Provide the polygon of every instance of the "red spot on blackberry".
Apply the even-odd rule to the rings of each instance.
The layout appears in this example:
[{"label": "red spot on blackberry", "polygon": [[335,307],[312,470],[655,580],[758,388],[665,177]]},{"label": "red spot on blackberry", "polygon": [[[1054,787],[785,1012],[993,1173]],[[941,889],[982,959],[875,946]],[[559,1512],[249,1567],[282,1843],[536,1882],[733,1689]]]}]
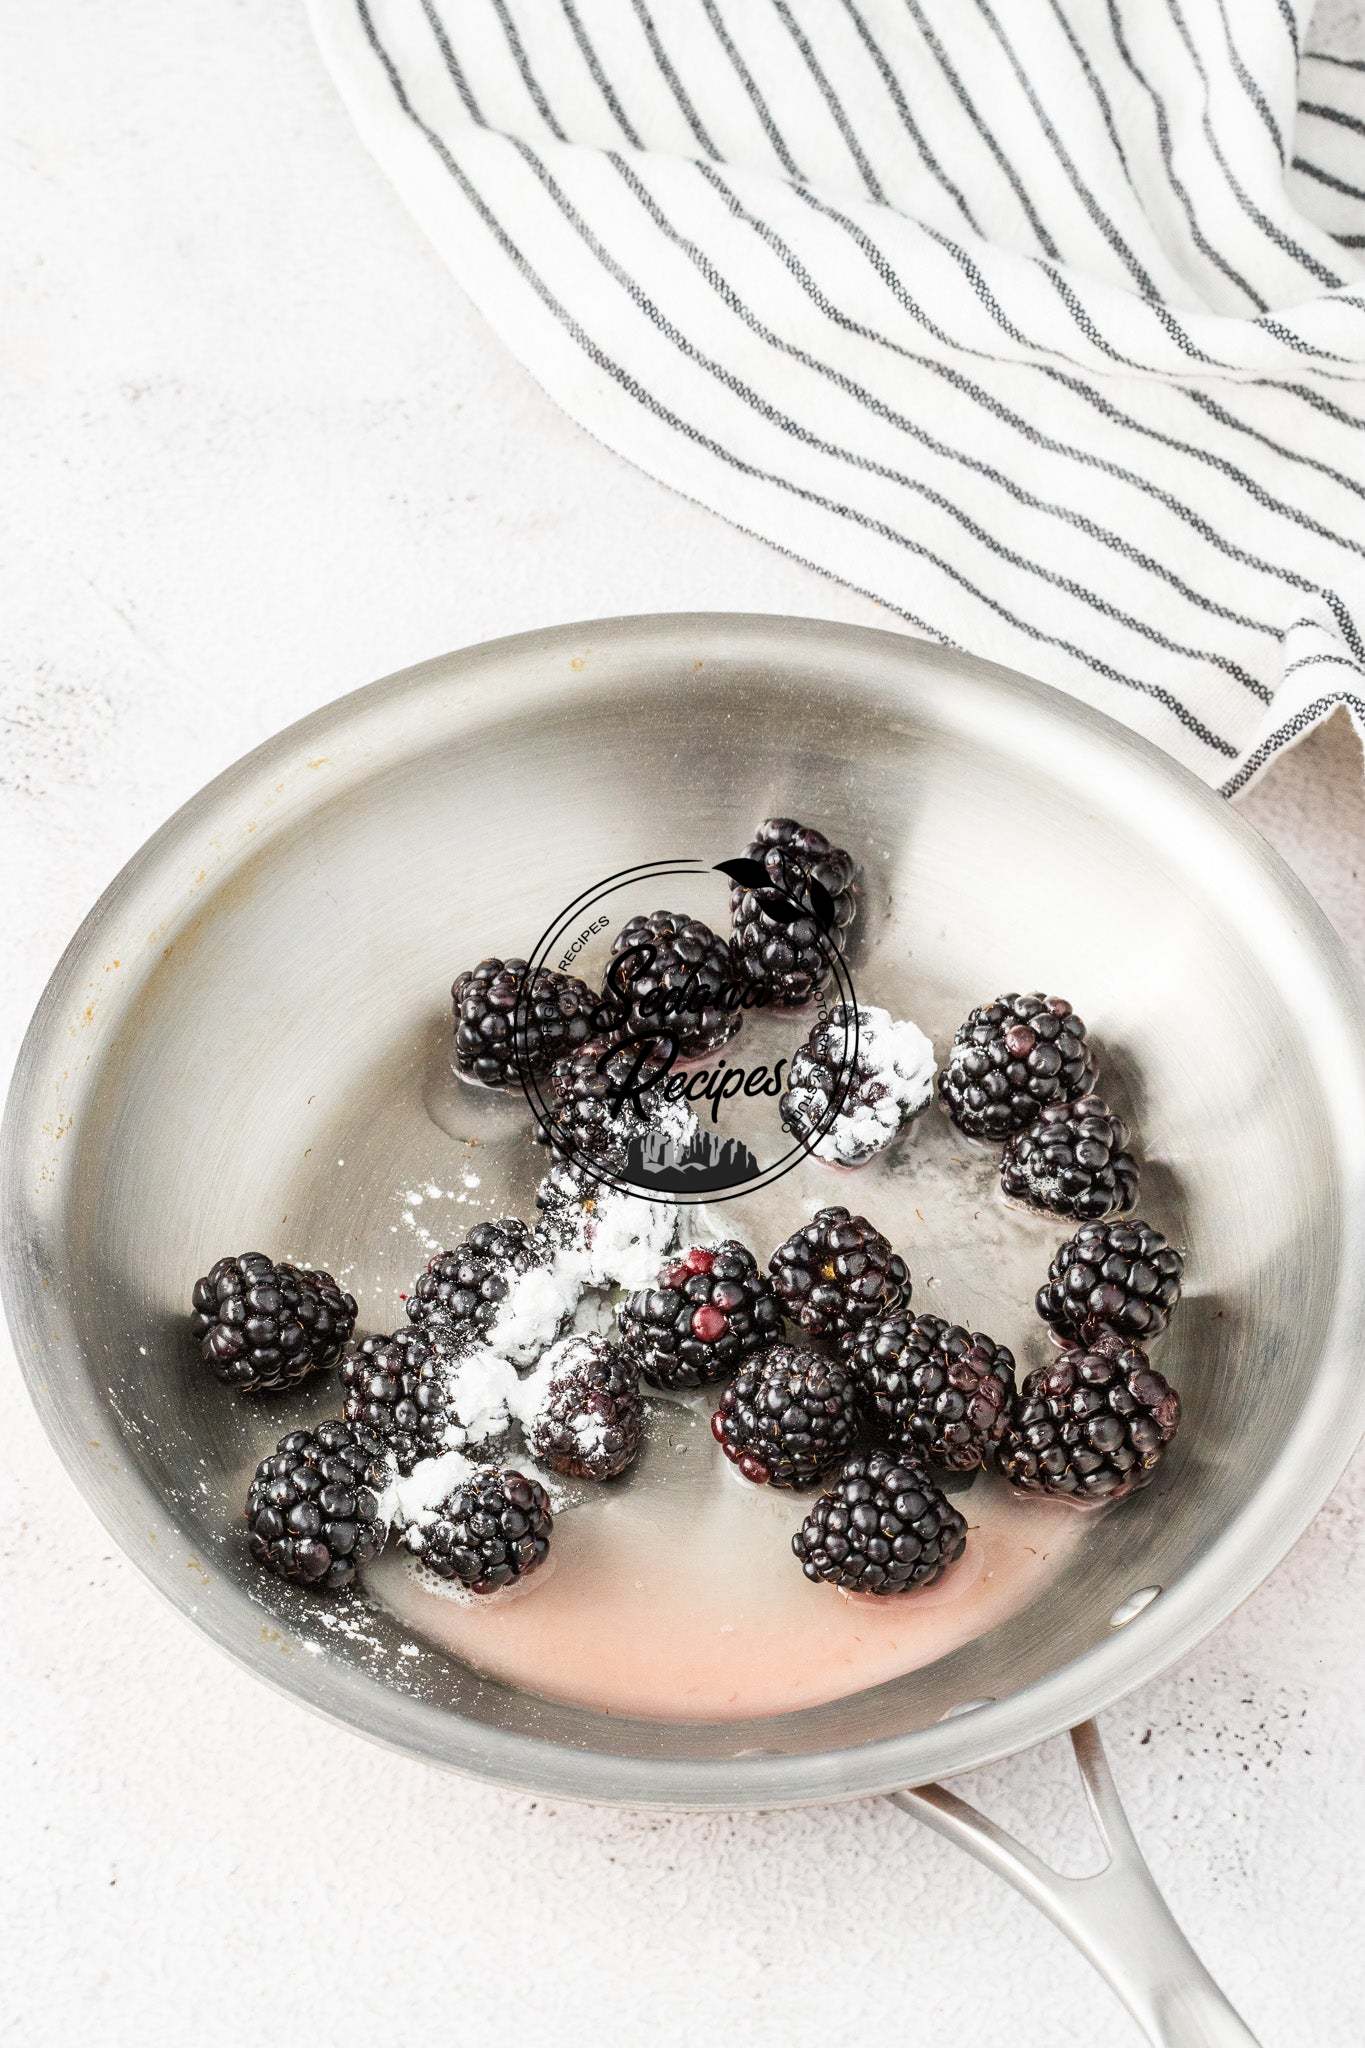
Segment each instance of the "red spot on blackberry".
[{"label": "red spot on blackberry", "polygon": [[672,1266],[665,1277],[664,1284],[670,1287],[682,1287],[689,1278],[696,1275],[710,1273],[715,1263],[716,1252],[702,1247],[693,1247],[685,1253],[681,1259]]},{"label": "red spot on blackberry", "polygon": [[736,1240],[726,1240],[713,1247],[692,1249],[662,1270],[658,1285],[632,1293],[617,1311],[624,1343],[649,1383],[669,1391],[730,1379],[746,1359],[781,1337],[783,1316],[771,1283],[759,1270],[751,1252]]},{"label": "red spot on blackberry", "polygon": [[691,1318],[691,1330],[699,1340],[709,1343],[719,1340],[725,1333],[728,1327],[727,1319],[719,1309],[709,1304],[704,1304],[695,1311]]}]

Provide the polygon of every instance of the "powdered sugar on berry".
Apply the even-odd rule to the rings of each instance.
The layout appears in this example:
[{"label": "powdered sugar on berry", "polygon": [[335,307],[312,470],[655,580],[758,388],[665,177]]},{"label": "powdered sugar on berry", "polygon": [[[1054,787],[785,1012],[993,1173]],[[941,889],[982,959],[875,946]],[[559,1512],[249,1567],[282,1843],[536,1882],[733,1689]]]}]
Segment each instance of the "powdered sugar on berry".
[{"label": "powdered sugar on berry", "polygon": [[663,1257],[675,1240],[679,1213],[672,1203],[647,1200],[637,1195],[603,1187],[598,1195],[595,1210],[578,1254],[583,1284],[597,1286],[615,1285],[631,1291],[651,1285]]},{"label": "powdered sugar on berry", "polygon": [[[803,1063],[801,1051],[792,1062],[792,1083],[782,1101],[783,1118],[817,1158],[845,1167],[860,1167],[890,1145],[910,1121],[930,1105],[937,1068],[932,1043],[912,1021],[893,1018],[886,1009],[859,1005],[855,1014],[843,1003],[810,1035],[811,1057]],[[830,1073],[845,1083],[845,1107],[819,1136],[810,1136],[829,1115],[831,1103]]]},{"label": "powdered sugar on berry", "polygon": [[[574,1333],[563,1338],[547,1352],[533,1372],[519,1379],[511,1411],[525,1434],[532,1432],[552,1390],[555,1378],[560,1372],[571,1369],[586,1351],[591,1357],[591,1346],[585,1347],[582,1334]],[[583,1451],[589,1453],[602,1447],[608,1428],[606,1417],[594,1410],[583,1410],[572,1417],[570,1426]]]},{"label": "powdered sugar on berry", "polygon": [[459,1420],[448,1425],[443,1440],[448,1447],[458,1450],[487,1444],[508,1432],[521,1385],[512,1362],[487,1345],[476,1345],[453,1360],[445,1377],[445,1397]]},{"label": "powdered sugar on berry", "polygon": [[579,1263],[565,1251],[556,1252],[546,1263],[533,1265],[526,1272],[508,1274],[508,1291],[487,1333],[490,1350],[518,1365],[530,1365],[555,1341],[573,1314],[585,1283]]},{"label": "powdered sugar on berry", "polygon": [[474,1460],[456,1448],[419,1462],[407,1478],[394,1474],[379,1495],[379,1515],[395,1533],[413,1526],[426,1527],[436,1520],[448,1499],[482,1467],[494,1461],[512,1467],[545,1488],[554,1512],[562,1511],[569,1497],[563,1481],[521,1453],[502,1459]]}]

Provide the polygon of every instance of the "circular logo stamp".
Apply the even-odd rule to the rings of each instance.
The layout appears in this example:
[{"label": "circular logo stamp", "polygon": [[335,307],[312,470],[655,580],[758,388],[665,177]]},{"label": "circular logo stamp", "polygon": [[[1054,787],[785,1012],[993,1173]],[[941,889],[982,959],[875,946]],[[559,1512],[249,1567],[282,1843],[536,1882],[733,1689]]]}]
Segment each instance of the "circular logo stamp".
[{"label": "circular logo stamp", "polygon": [[[655,976],[657,946],[649,936],[612,954],[587,1044],[601,1078],[601,1099],[621,1135],[603,1154],[585,1152],[549,1077],[533,1075],[519,1058],[520,1079],[532,1113],[555,1148],[593,1178],[646,1200],[689,1204],[730,1200],[774,1181],[800,1162],[836,1116],[858,1056],[858,1004],[839,942],[833,901],[817,880],[800,874],[777,880],[759,859],[746,856],[717,863],[687,857],[640,864],[611,874],[579,892],[548,925],[529,958],[528,986],[546,968],[568,973],[621,922],[619,898],[647,887],[719,873],[737,890],[749,892],[777,941],[787,932],[817,950],[827,968],[825,1009],[842,1005],[843,1047],[827,1114],[798,1141],[782,1124],[779,1108],[792,1053],[809,1025],[809,1015],[769,1004],[761,988],[737,972],[719,997],[713,983],[704,988],[675,957]],[[718,1048],[699,1055],[683,1050],[681,1019],[720,1002],[741,1024]]]}]

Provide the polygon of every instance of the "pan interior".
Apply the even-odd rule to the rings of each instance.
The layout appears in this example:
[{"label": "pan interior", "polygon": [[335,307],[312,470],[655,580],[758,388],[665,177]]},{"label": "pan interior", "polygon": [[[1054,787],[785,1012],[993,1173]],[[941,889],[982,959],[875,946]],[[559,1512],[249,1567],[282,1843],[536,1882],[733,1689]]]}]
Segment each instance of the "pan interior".
[{"label": "pan interior", "polygon": [[[1342,1305],[1349,1144],[1341,1091],[1358,1110],[1358,1072],[1315,1038],[1326,1002],[1316,935],[1216,806],[1113,726],[1002,674],[886,636],[751,620],[636,623],[527,637],[399,677],[283,735],[175,819],[78,940],[47,1001],[22,1103],[48,1127],[26,1150],[10,1245],[32,1278],[27,1352],[40,1404],[99,1507],[163,1584],[174,1554],[183,1605],[279,1683],[391,1740],[464,1767],[539,1782],[535,1743],[605,1767],[590,1789],[612,1793],[611,1766],[667,1760],[724,1789],[727,1763],[847,1753],[932,1730],[973,1701],[1017,1702],[1115,1639],[1115,1616],[1154,1586],[1130,1630],[1156,1643],[1164,1607],[1323,1423],[1321,1381]],[[860,997],[916,1019],[942,1049],[968,1007],[1005,989],[1041,987],[1071,996],[1101,1043],[1106,1091],[1136,1132],[1144,1215],[1189,1249],[1188,1295],[1155,1361],[1180,1387],[1186,1419],[1156,1485],[1109,1515],[1038,1511],[1046,1568],[917,1669],[788,1712],[610,1713],[481,1673],[449,1652],[439,1613],[381,1574],[381,1599],[363,1607],[310,1599],[250,1566],[237,1522],[246,1474],[282,1429],[336,1405],[326,1386],[270,1407],[231,1400],[187,1355],[182,1312],[192,1278],[225,1249],[272,1248],[345,1273],[367,1329],[390,1329],[426,1246],[485,1214],[528,1210],[544,1155],[524,1141],[525,1106],[455,1089],[445,1065],[451,973],[490,953],[523,952],[576,891],[634,862],[739,853],[758,819],[778,813],[813,821],[861,858],[866,886],[853,972]],[[865,1209],[908,1256],[920,1307],[989,1331],[1028,1365],[1045,1354],[1030,1299],[1063,1228],[995,1205],[992,1156],[965,1148],[935,1109],[892,1161],[849,1179],[808,1164],[721,1214],[762,1253],[823,1200]],[[642,1478],[664,1544],[692,1542],[720,1461],[654,1444]],[[706,876],[678,904],[724,927],[723,883]],[[753,1543],[781,1549],[801,1507],[778,1529],[767,1499],[753,1514]],[[830,1605],[786,1560],[796,1598]],[[991,1481],[962,1503],[974,1522]]]}]

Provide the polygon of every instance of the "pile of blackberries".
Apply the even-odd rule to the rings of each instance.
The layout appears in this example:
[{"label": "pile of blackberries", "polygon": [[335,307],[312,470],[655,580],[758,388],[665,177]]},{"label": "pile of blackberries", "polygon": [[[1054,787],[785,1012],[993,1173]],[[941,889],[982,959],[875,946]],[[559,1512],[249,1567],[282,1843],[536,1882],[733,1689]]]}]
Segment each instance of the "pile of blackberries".
[{"label": "pile of blackberries", "polygon": [[[999,1143],[1005,1197],[1079,1226],[1057,1252],[1035,1302],[1057,1350],[1017,1384],[1013,1353],[989,1336],[913,1310],[907,1263],[868,1218],[829,1205],[790,1234],[763,1266],[739,1239],[684,1246],[665,1260],[654,1284],[618,1301],[616,1337],[563,1334],[565,1315],[513,1363],[544,1353],[538,1406],[522,1412],[527,1449],[544,1467],[575,1480],[612,1481],[629,1469],[645,1438],[642,1385],[671,1393],[716,1388],[711,1430],[725,1456],[747,1480],[793,1490],[825,1485],[791,1541],[806,1576],[851,1592],[887,1595],[930,1585],[963,1554],[968,1526],[934,1476],[998,1469],[1019,1491],[1086,1503],[1112,1503],[1148,1483],[1179,1425],[1180,1398],[1147,1357],[1180,1299],[1184,1258],[1151,1224],[1124,1219],[1137,1200],[1138,1170],[1124,1124],[1097,1092],[1100,1068],[1084,1024],[1062,997],[1006,994],[973,1010],[955,1035],[937,1084],[944,1110],[968,1139]],[[388,1485],[456,1441],[491,1460],[499,1427],[464,1427],[450,1369],[488,1340],[513,1292],[551,1266],[569,1220],[587,1229],[597,1182],[657,1112],[671,1059],[714,1051],[737,1030],[746,1004],[799,1007],[827,989],[857,912],[854,862],[813,828],[772,818],[733,863],[730,938],[667,910],[631,919],[615,937],[603,990],[517,958],[487,958],[454,981],[454,1066],[464,1078],[497,1089],[520,1085],[551,1108],[554,1162],[538,1197],[541,1221],[482,1220],[456,1248],[434,1254],[406,1297],[407,1328],[352,1344],[357,1304],[328,1273],[249,1252],[219,1260],[192,1289],[191,1333],[214,1376],[255,1400],[339,1365],[345,1398],[339,1418],[288,1432],[258,1468],[246,1501],[250,1549],[266,1567],[308,1586],[344,1590],[386,1540]],[[539,1479],[488,1461],[403,1532],[406,1545],[435,1575],[488,1594],[537,1569],[549,1552],[553,1513]],[[621,1107],[618,1084],[628,1065],[640,1085],[632,1105]]]}]

